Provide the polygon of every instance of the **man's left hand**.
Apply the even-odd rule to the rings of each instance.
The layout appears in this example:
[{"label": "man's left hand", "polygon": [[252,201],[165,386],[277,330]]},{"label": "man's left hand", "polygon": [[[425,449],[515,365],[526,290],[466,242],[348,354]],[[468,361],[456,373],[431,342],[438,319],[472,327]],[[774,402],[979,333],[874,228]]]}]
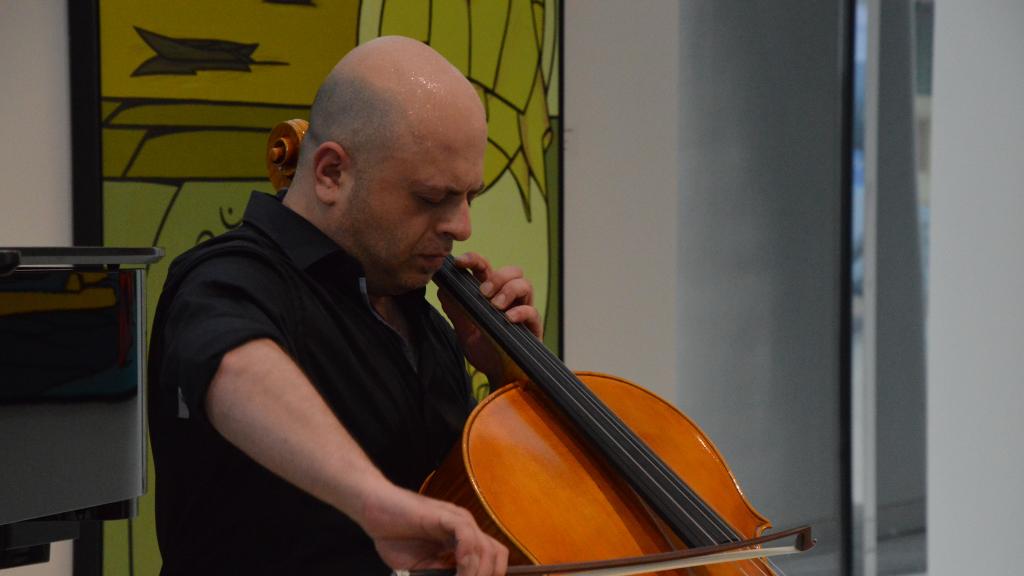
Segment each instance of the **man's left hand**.
[{"label": "man's left hand", "polygon": [[[455,258],[456,266],[471,271],[480,283],[481,294],[498,310],[502,310],[510,321],[525,325],[538,339],[542,338],[543,330],[540,314],[533,304],[533,288],[520,268],[511,265],[493,270],[488,261],[480,255],[470,252]],[[438,296],[446,313],[451,321],[470,362],[487,376],[494,388],[521,377],[513,367],[509,360],[477,326],[446,291],[439,290]]]}]

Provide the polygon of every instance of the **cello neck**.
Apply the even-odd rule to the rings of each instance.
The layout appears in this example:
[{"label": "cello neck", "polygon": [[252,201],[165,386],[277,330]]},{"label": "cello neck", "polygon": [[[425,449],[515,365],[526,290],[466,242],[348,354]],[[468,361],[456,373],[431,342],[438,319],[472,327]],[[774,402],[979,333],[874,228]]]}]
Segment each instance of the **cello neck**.
[{"label": "cello neck", "polygon": [[451,294],[470,316],[553,403],[597,452],[603,456],[687,546],[692,547],[726,544],[740,539],[737,533],[723,520],[638,437],[556,356],[522,325],[514,324],[481,295],[478,281],[468,272],[457,268],[452,258],[448,257],[433,279],[436,284]]}]

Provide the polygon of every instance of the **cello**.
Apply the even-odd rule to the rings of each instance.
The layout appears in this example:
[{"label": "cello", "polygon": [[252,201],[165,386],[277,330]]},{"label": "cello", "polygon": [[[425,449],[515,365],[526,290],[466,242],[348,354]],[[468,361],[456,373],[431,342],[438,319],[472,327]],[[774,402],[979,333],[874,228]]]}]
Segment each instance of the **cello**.
[{"label": "cello", "polygon": [[[781,574],[766,556],[810,550],[814,545],[809,526],[764,536],[771,524],[750,505],[717,448],[692,421],[670,404],[635,384],[612,376],[587,372],[573,373],[526,328],[510,322],[480,294],[478,281],[448,258],[432,280],[452,296],[526,377],[493,392],[477,406],[466,422],[460,442],[421,488],[421,493],[457,504],[471,512],[480,527],[509,548],[509,574],[569,573],[587,571],[592,574],[696,574],[714,576],[761,576]],[[295,119],[275,126],[268,141],[267,167],[276,189],[286,188],[294,173],[307,122]],[[761,544],[782,538],[796,538],[794,546],[766,550]],[[454,574],[453,570],[422,570],[411,575]]]}]

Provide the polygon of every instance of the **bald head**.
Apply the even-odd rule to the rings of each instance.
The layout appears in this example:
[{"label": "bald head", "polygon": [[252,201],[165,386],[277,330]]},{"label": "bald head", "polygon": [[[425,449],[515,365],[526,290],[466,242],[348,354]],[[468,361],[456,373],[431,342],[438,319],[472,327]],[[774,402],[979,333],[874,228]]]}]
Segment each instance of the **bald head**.
[{"label": "bald head", "polygon": [[386,36],[355,48],[331,71],[316,97],[296,173],[284,204],[314,225],[360,262],[366,275],[368,293],[391,296],[424,286],[440,264],[439,256],[451,252],[453,242],[467,239],[471,233],[469,202],[483,187],[487,126],[484,110],[475,90],[462,74],[429,46],[410,39]]},{"label": "bald head", "polygon": [[338,142],[353,158],[356,165],[374,165],[376,156],[390,148],[411,142],[424,143],[451,122],[467,122],[486,127],[483,109],[474,89],[461,73],[437,52],[422,42],[402,37],[382,37],[354,48],[332,70],[317,93],[310,115],[310,128],[303,146],[300,164],[307,164],[312,153],[321,144],[328,141]]}]

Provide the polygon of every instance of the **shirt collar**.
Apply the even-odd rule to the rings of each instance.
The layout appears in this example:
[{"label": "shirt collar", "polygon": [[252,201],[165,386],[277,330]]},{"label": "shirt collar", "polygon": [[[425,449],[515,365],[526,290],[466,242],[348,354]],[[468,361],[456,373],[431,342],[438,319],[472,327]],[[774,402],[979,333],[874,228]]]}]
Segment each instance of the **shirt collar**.
[{"label": "shirt collar", "polygon": [[[350,290],[359,291],[366,299],[364,273],[360,263],[309,221],[283,204],[284,192],[276,196],[260,192],[252,191],[243,219],[246,223],[260,230],[279,246],[288,258],[300,268],[315,275],[325,275]],[[423,301],[426,288],[419,288],[399,296],[400,301]]]},{"label": "shirt collar", "polygon": [[341,247],[310,222],[280,202],[284,195],[276,196],[254,191],[251,195],[243,217],[245,222],[260,230],[278,245],[290,260],[303,270],[307,270],[322,260],[329,257],[341,260],[346,276],[356,278],[363,276],[362,268],[358,261],[343,251]]}]

